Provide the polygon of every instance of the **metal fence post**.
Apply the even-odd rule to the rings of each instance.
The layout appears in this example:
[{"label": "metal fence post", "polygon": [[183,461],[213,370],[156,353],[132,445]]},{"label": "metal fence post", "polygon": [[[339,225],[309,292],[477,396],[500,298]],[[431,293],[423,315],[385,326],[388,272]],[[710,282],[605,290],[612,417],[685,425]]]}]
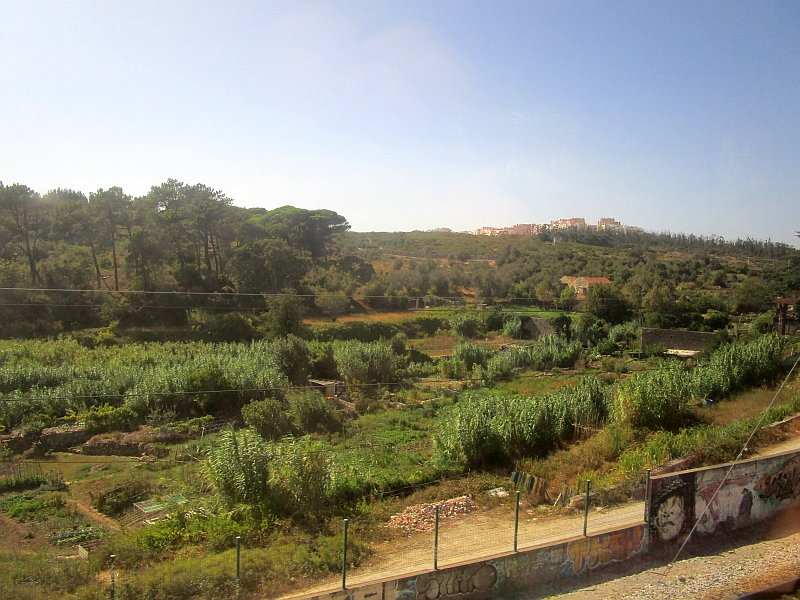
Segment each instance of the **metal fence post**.
[{"label": "metal fence post", "polygon": [[347,549],[348,527],[348,519],[344,519],[343,549],[342,570],[342,589],[346,589],[346,582],[347,560]]},{"label": "metal fence post", "polygon": [[438,544],[439,522],[439,504],[435,504],[435,532],[434,539],[434,570],[438,570]]},{"label": "metal fence post", "polygon": [[651,470],[646,468],[646,476],[645,489],[644,500],[645,504],[644,509],[644,521],[645,523],[649,522],[649,507],[650,503],[651,483]]},{"label": "metal fence post", "polygon": [[114,571],[115,563],[115,555],[113,554],[109,556],[111,560],[110,571],[111,598],[111,600],[115,600],[115,569]]},{"label": "metal fence post", "polygon": [[585,500],[584,522],[583,535],[587,537],[588,516],[589,512],[590,490],[590,480],[587,479],[586,483]]},{"label": "metal fence post", "polygon": [[520,498],[520,492],[518,489],[516,492],[516,502],[515,517],[514,540],[514,552],[518,552],[518,534],[519,520]]},{"label": "metal fence post", "polygon": [[238,599],[240,595],[240,559],[241,537],[236,535],[236,598]]}]

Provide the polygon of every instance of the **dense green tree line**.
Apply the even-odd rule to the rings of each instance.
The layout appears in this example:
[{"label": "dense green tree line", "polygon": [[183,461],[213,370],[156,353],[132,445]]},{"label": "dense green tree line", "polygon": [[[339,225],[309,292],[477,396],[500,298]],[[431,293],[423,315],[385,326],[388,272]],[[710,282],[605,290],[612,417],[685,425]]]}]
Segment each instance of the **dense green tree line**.
[{"label": "dense green tree line", "polygon": [[[559,281],[565,275],[605,276],[615,284],[611,287],[595,287],[585,306],[596,317],[613,324],[641,316],[649,326],[715,330],[723,325],[728,313],[756,313],[766,310],[772,297],[795,295],[800,289],[800,252],[785,244],[747,239],[733,241],[689,235],[564,230],[557,235],[487,237],[452,233],[353,233],[344,217],[330,210],[307,210],[286,206],[272,210],[236,207],[225,194],[202,184],[189,185],[171,179],[136,198],[115,187],[87,194],[60,188],[40,195],[21,183],[0,187],[0,288],[32,288],[37,291],[0,291],[3,336],[51,335],[61,330],[100,326],[119,320],[123,325],[165,323],[205,328],[209,320],[190,319],[193,308],[217,314],[241,311],[250,316],[272,309],[271,302],[258,294],[301,294],[291,311],[281,304],[272,325],[276,335],[292,331],[293,324],[278,325],[284,315],[310,309],[334,319],[352,309],[405,310],[411,298],[423,298],[426,306],[444,304],[444,298],[472,297],[480,301],[532,302],[560,308],[573,306],[570,290]],[[56,290],[98,290],[106,293],[69,293]],[[230,325],[242,325],[242,318],[229,317]],[[187,295],[158,295],[153,292],[183,292]]]},{"label": "dense green tree line", "polygon": [[296,286],[308,268],[304,261],[325,258],[332,235],[350,228],[343,217],[330,210],[306,210],[285,206],[274,210],[237,208],[223,193],[201,184],[188,185],[172,179],[151,189],[147,195],[133,198],[118,187],[86,194],[72,190],[55,189],[42,196],[22,184],[0,186],[0,257],[4,262],[1,272],[6,285],[24,283],[19,266],[23,266],[28,284],[35,287],[95,288],[152,290],[223,291],[226,287],[255,291],[275,291]]}]

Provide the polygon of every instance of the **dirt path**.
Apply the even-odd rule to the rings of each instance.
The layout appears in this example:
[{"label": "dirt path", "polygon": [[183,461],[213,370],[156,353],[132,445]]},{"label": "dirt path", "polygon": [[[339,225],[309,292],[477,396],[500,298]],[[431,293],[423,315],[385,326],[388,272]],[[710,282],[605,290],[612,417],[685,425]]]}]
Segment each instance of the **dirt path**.
[{"label": "dirt path", "polygon": [[121,531],[121,528],[118,522],[104,515],[96,510],[92,507],[87,505],[80,501],[74,501],[75,506],[77,511],[112,531]]},{"label": "dirt path", "polygon": [[[472,559],[478,559],[513,550],[514,521],[513,502],[509,496],[508,502],[492,511],[478,511],[458,520],[443,523],[439,533],[438,566],[442,567]],[[348,572],[348,586],[380,580],[433,568],[433,532],[414,534],[404,539],[389,541],[374,545],[372,561]],[[536,518],[527,514],[520,514],[519,548],[524,550],[529,547],[550,544],[583,533],[583,515],[562,517],[550,516]],[[599,512],[590,510],[588,533],[610,528],[621,528],[643,522],[644,502],[632,502]],[[800,436],[758,451],[759,456],[800,449]],[[302,592],[303,595],[330,589],[336,585],[338,578],[331,577]]]}]

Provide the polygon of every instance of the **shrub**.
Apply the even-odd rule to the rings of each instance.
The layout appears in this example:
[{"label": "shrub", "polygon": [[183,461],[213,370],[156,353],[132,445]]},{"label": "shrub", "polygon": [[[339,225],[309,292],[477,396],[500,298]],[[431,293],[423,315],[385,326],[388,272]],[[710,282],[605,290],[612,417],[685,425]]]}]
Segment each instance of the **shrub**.
[{"label": "shrub", "polygon": [[617,344],[624,345],[629,348],[635,346],[640,334],[640,327],[637,321],[632,321],[616,325],[610,328],[608,336],[611,341]]},{"label": "shrub", "polygon": [[303,331],[302,321],[303,309],[301,299],[292,295],[280,295],[266,298],[266,312],[261,313],[260,317],[261,325],[258,332],[265,337],[271,339],[295,335],[301,335]]},{"label": "shrub", "polygon": [[293,385],[301,385],[307,382],[307,378],[309,370],[309,348],[305,341],[293,335],[289,335],[275,340],[269,347],[272,354],[279,369],[289,380]]},{"label": "shrub", "polygon": [[444,357],[439,360],[438,367],[440,376],[444,379],[462,379],[466,377],[468,372],[466,365],[463,360],[459,360],[451,357]]},{"label": "shrub", "polygon": [[503,326],[503,331],[504,335],[517,339],[522,338],[522,321],[520,317],[514,316],[506,321]]},{"label": "shrub", "polygon": [[491,349],[487,347],[474,343],[468,342],[456,344],[453,350],[452,358],[465,364],[467,370],[471,370],[475,364],[484,366],[491,353]]},{"label": "shrub", "polygon": [[301,511],[310,516],[321,509],[327,504],[331,487],[330,457],[320,443],[307,438],[269,443],[247,431],[235,432],[231,429],[224,431],[217,444],[211,449],[207,463],[210,476],[218,492],[231,506],[241,503],[252,506],[263,513],[272,513],[279,516],[289,516]]},{"label": "shrub", "polygon": [[92,434],[103,433],[114,431],[132,431],[138,424],[138,417],[134,411],[127,406],[113,407],[107,404],[100,406],[93,406],[85,418],[85,423],[87,431]]},{"label": "shrub", "polygon": [[447,319],[440,317],[427,316],[423,315],[415,318],[411,322],[411,327],[412,331],[406,331],[406,334],[410,337],[415,337],[421,333],[422,335],[432,336],[436,334],[438,330],[447,328],[449,323]]},{"label": "shrub", "polygon": [[311,433],[329,431],[338,431],[341,425],[339,414],[330,402],[320,394],[314,391],[292,392],[287,397],[291,414],[298,429],[305,433]]},{"label": "shrub", "polygon": [[753,319],[749,326],[748,332],[756,335],[768,333],[772,332],[774,314],[771,310]]},{"label": "shrub", "polygon": [[467,338],[476,338],[483,330],[484,320],[479,315],[463,312],[454,314],[450,318],[450,326],[455,334]]},{"label": "shrub", "polygon": [[251,319],[238,312],[228,312],[219,315],[200,310],[191,310],[188,314],[188,322],[192,329],[201,334],[209,341],[224,342],[247,341],[252,340],[256,332]]},{"label": "shrub", "polygon": [[[725,313],[711,309],[703,316],[705,328],[710,331],[715,331],[727,327],[730,322],[729,316]],[[771,327],[771,320],[770,325]]]},{"label": "shrub", "polygon": [[234,383],[229,380],[223,369],[216,365],[205,369],[189,372],[186,381],[186,387],[188,391],[193,392],[192,397],[203,412],[207,414],[230,413],[238,409],[239,403],[239,396]]},{"label": "shrub", "polygon": [[389,344],[381,342],[367,344],[355,341],[337,342],[333,344],[333,354],[338,372],[343,379],[348,382],[355,381],[370,383],[384,383],[394,381],[401,366],[401,359],[394,352]]},{"label": "shrub", "polygon": [[331,343],[311,342],[308,344],[309,354],[309,367],[311,375],[318,378],[327,379],[334,379],[338,377],[333,350],[333,346]]},{"label": "shrub", "polygon": [[513,358],[507,353],[501,353],[490,358],[487,362],[483,373],[485,380],[494,381],[507,378],[511,375],[513,367]]},{"label": "shrub", "polygon": [[264,400],[253,401],[242,407],[242,416],[246,425],[253,428],[265,439],[269,440],[281,437],[292,432],[292,422],[290,417],[286,412],[281,402],[275,399],[269,398]]}]

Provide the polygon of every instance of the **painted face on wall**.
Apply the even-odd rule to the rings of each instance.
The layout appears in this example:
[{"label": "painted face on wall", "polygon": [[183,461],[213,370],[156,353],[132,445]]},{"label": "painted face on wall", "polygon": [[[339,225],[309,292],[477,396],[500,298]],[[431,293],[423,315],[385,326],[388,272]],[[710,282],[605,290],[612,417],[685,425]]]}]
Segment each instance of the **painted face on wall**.
[{"label": "painted face on wall", "polygon": [[655,524],[659,537],[663,541],[669,541],[674,539],[679,535],[683,528],[686,519],[684,507],[684,501],[682,497],[678,495],[670,495],[659,505],[655,520]]}]

